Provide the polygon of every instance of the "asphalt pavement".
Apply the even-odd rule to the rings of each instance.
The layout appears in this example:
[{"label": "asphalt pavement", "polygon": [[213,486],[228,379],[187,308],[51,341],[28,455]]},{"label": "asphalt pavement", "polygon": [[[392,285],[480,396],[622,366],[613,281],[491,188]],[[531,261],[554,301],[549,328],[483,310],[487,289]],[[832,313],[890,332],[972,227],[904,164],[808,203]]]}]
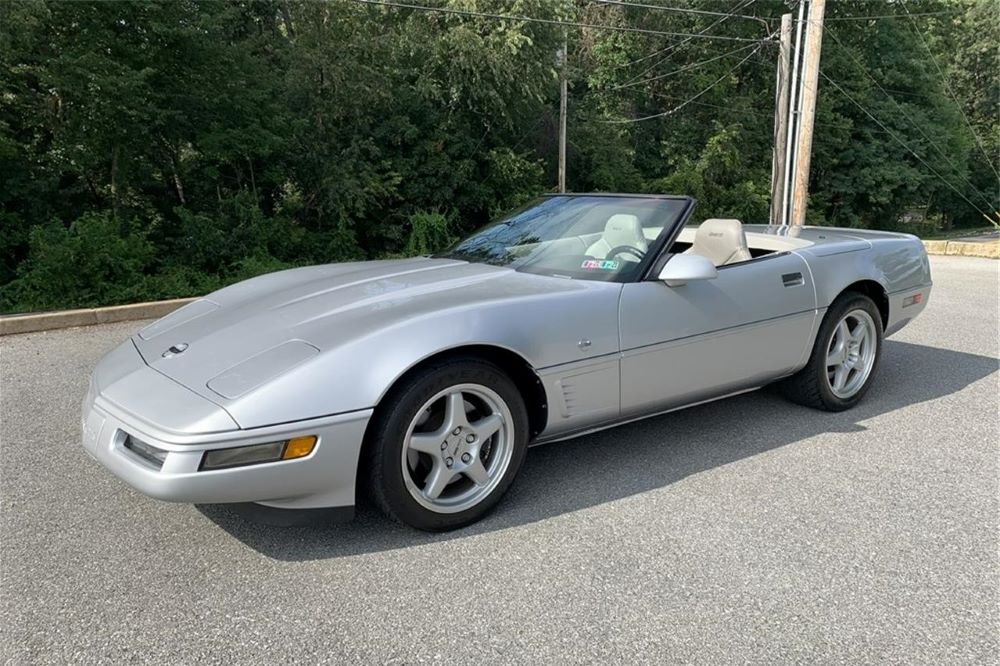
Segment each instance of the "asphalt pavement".
[{"label": "asphalt pavement", "polygon": [[495,513],[477,526],[442,536],[413,532],[363,508],[352,524],[281,529],[248,523],[224,508],[166,504],[139,495],[97,465],[80,448],[80,403],[96,359],[142,325],[138,322],[0,337],[0,662],[11,664],[313,664],[856,663],[1000,663],[1000,421],[998,413],[998,261],[951,256],[931,259],[936,286],[923,316],[886,343],[882,368],[866,401],[848,413],[827,414],[788,404],[771,390],[757,392],[530,451],[521,477]]}]

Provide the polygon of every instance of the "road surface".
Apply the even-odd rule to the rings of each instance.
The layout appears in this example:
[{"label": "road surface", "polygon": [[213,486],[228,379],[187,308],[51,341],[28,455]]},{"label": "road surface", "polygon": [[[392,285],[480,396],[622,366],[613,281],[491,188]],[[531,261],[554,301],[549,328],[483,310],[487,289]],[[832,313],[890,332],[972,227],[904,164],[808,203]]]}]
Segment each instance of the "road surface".
[{"label": "road surface", "polygon": [[494,515],[472,528],[446,535],[417,534],[364,509],[353,523],[330,527],[274,528],[247,523],[222,508],[163,504],[132,491],[88,458],[79,445],[79,404],[96,360],[142,324],[134,322],[0,338],[0,662],[14,664],[552,663],[998,663],[1000,610],[998,544],[998,261],[962,257],[933,257],[935,289],[924,316],[886,343],[881,371],[867,399],[850,413],[828,414],[790,405],[766,390],[530,451],[523,475]]}]

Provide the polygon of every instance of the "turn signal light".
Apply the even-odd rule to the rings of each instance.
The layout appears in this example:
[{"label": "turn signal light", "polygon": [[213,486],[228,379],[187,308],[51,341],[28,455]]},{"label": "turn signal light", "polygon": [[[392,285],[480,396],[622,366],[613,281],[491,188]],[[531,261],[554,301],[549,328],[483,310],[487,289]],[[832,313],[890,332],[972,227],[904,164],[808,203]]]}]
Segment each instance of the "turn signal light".
[{"label": "turn signal light", "polygon": [[318,439],[314,436],[303,436],[284,441],[272,442],[207,451],[204,455],[200,466],[200,470],[214,470],[301,458],[309,455],[313,450]]},{"label": "turn signal light", "polygon": [[288,441],[282,455],[282,459],[292,459],[304,457],[310,454],[315,446],[316,440],[315,436],[302,437],[294,438]]}]

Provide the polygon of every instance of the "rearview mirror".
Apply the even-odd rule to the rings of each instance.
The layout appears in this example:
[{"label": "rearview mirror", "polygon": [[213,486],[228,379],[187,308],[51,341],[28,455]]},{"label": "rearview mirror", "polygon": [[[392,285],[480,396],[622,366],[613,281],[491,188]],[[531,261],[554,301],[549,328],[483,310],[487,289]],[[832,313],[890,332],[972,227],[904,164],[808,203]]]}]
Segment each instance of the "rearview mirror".
[{"label": "rearview mirror", "polygon": [[682,286],[688,282],[712,279],[716,278],[718,274],[716,267],[709,259],[697,254],[678,254],[671,257],[660,272],[658,279],[671,287]]}]

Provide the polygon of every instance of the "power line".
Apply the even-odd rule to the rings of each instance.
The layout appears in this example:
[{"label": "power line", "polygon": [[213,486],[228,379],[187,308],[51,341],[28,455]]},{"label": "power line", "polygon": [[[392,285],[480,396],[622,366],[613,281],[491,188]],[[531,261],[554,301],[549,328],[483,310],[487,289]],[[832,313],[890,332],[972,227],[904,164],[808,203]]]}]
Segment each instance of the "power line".
[{"label": "power line", "polygon": [[[682,47],[690,41],[690,37],[676,44],[669,45],[652,53],[619,66],[619,68],[631,67],[633,65],[648,59],[663,55],[664,57],[632,78],[628,83],[639,79],[660,65],[666,59],[666,55]],[[702,34],[726,21],[732,15],[725,15],[700,31],[699,34]],[[751,4],[752,0],[741,0],[739,4],[734,7],[733,12],[739,11]]]},{"label": "power line", "polygon": [[749,42],[755,42],[760,41],[755,39],[718,35],[697,34],[663,31],[625,26],[617,26],[564,21],[519,15],[508,15],[423,5],[387,0],[351,0],[359,4],[374,5],[438,13],[502,20],[530,22],[565,27],[573,27],[660,36],[671,37],[699,38],[714,40]]},{"label": "power line", "polygon": [[612,87],[611,90],[616,90],[643,85],[658,80],[698,68],[721,59],[728,57],[753,47],[753,44],[742,46],[717,56],[690,64],[650,78],[623,83]]},{"label": "power line", "polygon": [[687,100],[667,111],[638,118],[601,121],[610,124],[620,124],[640,122],[653,119],[669,116],[685,107],[699,98],[724,80],[745,63],[762,48],[764,43],[762,42],[750,53],[742,59],[733,67],[711,84]]},{"label": "power line", "polygon": [[940,180],[953,190],[975,210],[991,221],[993,219],[969,199],[949,181],[944,178],[909,146],[848,93],[835,81],[822,71],[820,71],[820,75],[830,83],[848,99],[916,158],[930,171]]},{"label": "power line", "polygon": [[955,95],[948,80],[938,62],[936,57],[931,50],[922,32],[919,28],[914,18],[910,14],[905,2],[901,0],[900,4],[906,14],[910,16],[910,20],[914,30],[920,38],[948,91],[953,101],[958,108],[975,140],[988,164],[998,179],[998,185],[1000,185],[1000,174],[989,157],[978,135],[961,105]]},{"label": "power line", "polygon": [[[738,109],[734,107],[695,101],[688,101],[688,104],[698,106],[736,112],[742,115],[751,115],[757,117],[772,119],[774,114],[756,110]],[[650,92],[651,96],[659,98],[679,101],[683,101],[688,98],[674,95],[669,95],[656,92]],[[736,98],[730,97],[731,100],[752,101],[757,101],[742,97]]]},{"label": "power line", "polygon": [[861,16],[847,16],[826,18],[826,21],[845,21],[872,20],[892,18],[904,18],[908,16],[925,16],[948,15],[953,15],[961,12],[961,10],[945,10],[941,11],[925,12],[909,14],[892,14]]},{"label": "power line", "polygon": [[[690,105],[698,106],[722,110],[737,114],[741,116],[751,116],[773,120],[773,113],[754,109],[754,110],[704,102],[692,101]],[[816,126],[839,130],[847,130],[851,128],[849,127],[835,123],[826,123],[816,122]],[[654,97],[673,100],[682,101],[686,99],[685,97],[664,94],[656,92],[650,92],[649,94]],[[741,101],[754,102],[759,101],[752,98],[744,97],[729,97],[728,99],[734,101]],[[886,131],[879,129],[867,128],[867,131],[879,134],[886,134]]]},{"label": "power line", "polygon": [[722,16],[728,18],[739,18],[760,21],[764,20],[764,17],[712,11],[689,8],[674,7],[662,5],[647,4],[639,2],[633,2],[625,0],[592,0],[595,2],[603,4],[671,12],[713,16]]},{"label": "power line", "polygon": [[899,112],[943,158],[953,170],[954,175],[965,182],[969,189],[985,201],[988,207],[992,206],[991,200],[980,192],[969,180],[962,175],[959,168],[907,112],[882,86],[850,50],[832,31],[826,31],[828,35],[834,40],[837,45],[858,67],[895,106]]}]

